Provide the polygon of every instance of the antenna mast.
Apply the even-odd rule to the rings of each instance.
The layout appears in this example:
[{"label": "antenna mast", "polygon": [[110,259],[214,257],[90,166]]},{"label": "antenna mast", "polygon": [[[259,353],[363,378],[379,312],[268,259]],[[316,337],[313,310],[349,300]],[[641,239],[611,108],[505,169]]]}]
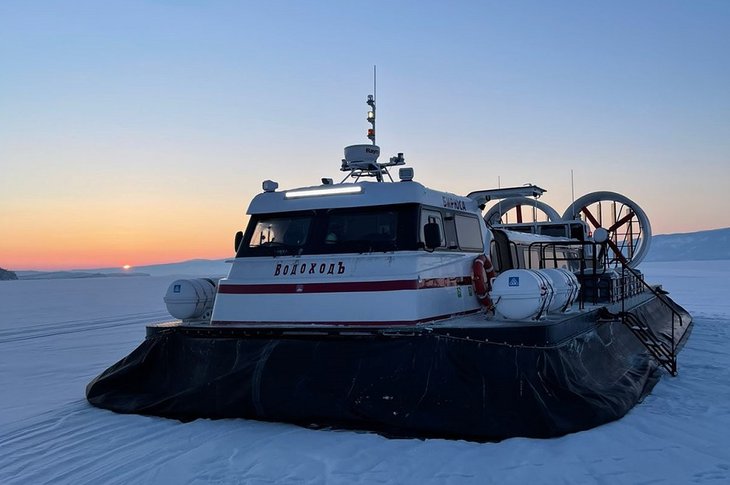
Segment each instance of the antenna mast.
[{"label": "antenna mast", "polygon": [[573,213],[572,214],[572,218],[575,219],[575,205],[574,184],[574,177],[573,170],[572,168],[570,172],[571,176],[571,195],[572,203],[571,205]]},{"label": "antenna mast", "polygon": [[[372,126],[367,131],[367,138],[372,141],[372,145],[363,144],[353,145],[345,147],[345,157],[342,161],[341,170],[350,173],[343,179],[341,183],[351,177],[357,182],[361,177],[366,176],[375,177],[378,182],[384,182],[384,174],[392,182],[393,180],[387,168],[406,164],[402,152],[391,158],[388,162],[382,163],[377,162],[380,152],[380,148],[376,145],[375,136],[375,128],[376,108],[375,104],[376,84],[376,67],[374,64],[373,69],[373,94],[367,96],[367,103],[369,107],[367,115],[367,120]],[[401,176],[401,180],[413,180],[412,170],[409,176],[408,174]]]},{"label": "antenna mast", "polygon": [[375,137],[375,119],[376,109],[375,105],[376,99],[376,67],[374,64],[373,69],[373,95],[368,95],[367,103],[370,107],[367,117],[367,121],[371,124],[371,128],[367,132],[367,137],[371,140],[373,145],[377,144],[376,143]]}]

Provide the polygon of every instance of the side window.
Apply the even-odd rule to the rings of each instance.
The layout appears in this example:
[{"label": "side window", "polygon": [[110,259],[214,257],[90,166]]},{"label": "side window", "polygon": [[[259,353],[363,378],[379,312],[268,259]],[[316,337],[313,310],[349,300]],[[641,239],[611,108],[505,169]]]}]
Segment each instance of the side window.
[{"label": "side window", "polygon": [[425,224],[430,223],[437,223],[439,226],[441,237],[441,242],[440,246],[443,247],[444,245],[444,226],[442,218],[441,212],[427,209],[423,209],[421,212],[420,235],[420,241],[425,242],[424,228]]},{"label": "side window", "polygon": [[484,244],[482,236],[480,224],[477,218],[457,214],[454,219],[459,245],[461,249],[468,250],[483,251],[483,246]]},{"label": "side window", "polygon": [[492,262],[498,267],[500,272],[503,271],[514,268],[516,263],[519,265],[514,246],[514,244],[510,242],[506,234],[501,230],[494,230],[493,232],[492,249]]},{"label": "side window", "polygon": [[455,219],[453,214],[448,214],[444,219],[445,232],[446,244],[447,248],[452,249],[459,249],[456,228]]}]

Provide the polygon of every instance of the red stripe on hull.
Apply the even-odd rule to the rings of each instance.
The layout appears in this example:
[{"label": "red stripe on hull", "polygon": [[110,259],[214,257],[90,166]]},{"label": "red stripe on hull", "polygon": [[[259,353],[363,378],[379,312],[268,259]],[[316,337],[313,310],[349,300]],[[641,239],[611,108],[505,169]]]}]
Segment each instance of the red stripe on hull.
[{"label": "red stripe on hull", "polygon": [[451,314],[441,315],[410,321],[369,321],[329,322],[256,322],[234,321],[212,321],[211,325],[220,325],[224,326],[233,325],[237,325],[249,327],[275,327],[296,326],[300,327],[305,326],[320,326],[324,327],[337,326],[369,326],[367,327],[378,326],[388,327],[393,326],[406,326],[420,324],[449,318],[477,313],[482,309],[478,308],[473,310]]},{"label": "red stripe on hull", "polygon": [[420,280],[394,280],[367,282],[308,283],[262,284],[223,284],[219,286],[218,293],[225,294],[281,294],[304,293],[331,293],[411,290],[450,287],[465,285],[470,285],[472,281],[471,276],[465,277],[435,278]]}]

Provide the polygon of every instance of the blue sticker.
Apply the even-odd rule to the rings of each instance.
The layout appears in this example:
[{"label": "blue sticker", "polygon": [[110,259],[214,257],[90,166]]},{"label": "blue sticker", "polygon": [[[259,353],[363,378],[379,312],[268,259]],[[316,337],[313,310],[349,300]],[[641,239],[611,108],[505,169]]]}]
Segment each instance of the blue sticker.
[{"label": "blue sticker", "polygon": [[509,277],[509,283],[508,283],[510,287],[516,287],[520,285],[519,282],[519,277]]},{"label": "blue sticker", "polygon": [[176,293],[180,293],[181,291],[181,285],[179,284],[175,284],[173,288],[173,292]]}]

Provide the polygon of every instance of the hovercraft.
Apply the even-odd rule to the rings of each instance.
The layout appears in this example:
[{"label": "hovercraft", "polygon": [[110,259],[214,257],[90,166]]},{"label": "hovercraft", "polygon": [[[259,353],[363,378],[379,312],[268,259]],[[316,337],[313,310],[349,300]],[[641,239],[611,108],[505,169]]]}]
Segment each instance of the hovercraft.
[{"label": "hovercraft", "polygon": [[[660,288],[646,282],[637,267],[648,250],[652,233],[645,212],[631,200],[614,192],[596,192],[579,198],[561,214],[539,199],[546,190],[534,185],[473,191],[465,196],[430,189],[416,181],[401,152],[383,164],[374,138],[375,101],[369,96],[370,144],[348,146],[340,169],[347,174],[339,184],[325,178],[320,185],[284,190],[268,179],[248,208],[249,224],[235,239],[236,254],[227,278],[173,281],[164,298],[174,322],[148,325],[146,338],[137,349],[94,379],[85,390],[90,404],[118,412],[161,416],[185,421],[200,418],[241,418],[287,422],[308,426],[371,430],[393,436],[444,437],[484,441],[515,437],[551,437],[590,428],[622,417],[651,390],[663,372],[677,375],[677,354],[689,336],[693,319]],[[399,167],[397,182],[390,176],[392,167]]]}]

